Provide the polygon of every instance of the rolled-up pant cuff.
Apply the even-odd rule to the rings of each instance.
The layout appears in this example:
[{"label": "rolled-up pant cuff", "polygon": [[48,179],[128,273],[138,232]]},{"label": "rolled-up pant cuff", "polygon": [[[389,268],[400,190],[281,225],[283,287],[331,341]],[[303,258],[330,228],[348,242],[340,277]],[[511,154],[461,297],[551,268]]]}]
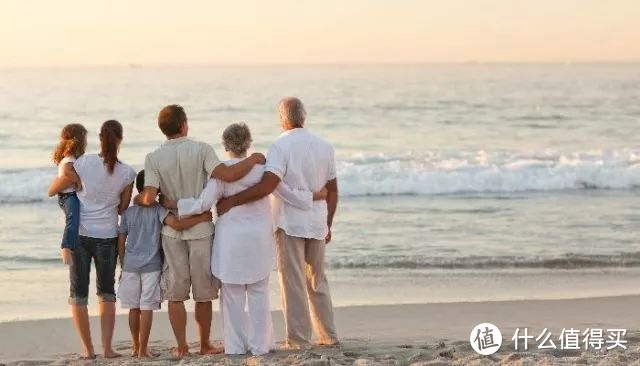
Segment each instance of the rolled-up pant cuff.
[{"label": "rolled-up pant cuff", "polygon": [[103,295],[98,295],[98,300],[100,303],[105,302],[116,302],[116,295],[112,294],[101,294]]},{"label": "rolled-up pant cuff", "polygon": [[88,305],[88,298],[86,297],[70,297],[68,300],[68,304],[71,305]]},{"label": "rolled-up pant cuff", "polygon": [[143,311],[152,311],[159,310],[161,309],[161,305],[160,303],[156,303],[154,304],[140,304],[139,309]]},{"label": "rolled-up pant cuff", "polygon": [[188,296],[171,296],[165,295],[162,299],[171,302],[184,302],[190,299],[191,298],[187,295]]}]

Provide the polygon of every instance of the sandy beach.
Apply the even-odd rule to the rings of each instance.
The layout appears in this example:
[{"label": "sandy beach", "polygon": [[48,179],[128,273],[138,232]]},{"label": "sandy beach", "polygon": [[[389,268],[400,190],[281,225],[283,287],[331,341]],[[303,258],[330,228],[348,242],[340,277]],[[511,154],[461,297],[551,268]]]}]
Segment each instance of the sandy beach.
[{"label": "sandy beach", "polygon": [[[369,365],[378,364],[401,365],[423,365],[510,364],[517,365],[540,364],[548,365],[561,364],[640,364],[640,332],[640,318],[636,315],[640,304],[640,296],[622,296],[568,300],[540,300],[476,302],[349,307],[337,308],[336,319],[343,342],[340,347],[317,347],[302,351],[278,351],[263,357],[237,356],[231,357],[223,355],[205,356],[193,355],[181,361],[172,359],[168,352],[172,342],[172,336],[166,313],[157,313],[152,331],[151,351],[159,356],[149,361],[140,361],[127,356],[112,360],[98,359],[95,363],[103,365],[167,365],[176,363],[194,365],[241,365],[279,364],[322,365]],[[52,319],[0,323],[0,360],[8,365],[74,364],[88,361],[77,361],[79,344],[69,319]],[[562,328],[574,328],[583,331],[588,328],[623,328],[629,330],[625,337],[627,349],[601,350],[560,350],[557,338]],[[481,322],[489,322],[499,326],[503,336],[503,343],[499,352],[490,356],[480,356],[473,351],[468,341],[471,329]],[[546,327],[552,332],[558,346],[557,350],[538,350],[534,343],[530,343],[528,351],[515,351],[511,339],[517,327],[526,328],[535,336]],[[116,350],[126,355],[130,352],[126,317],[118,316],[115,333]],[[277,339],[283,339],[283,325],[281,312],[273,312]],[[92,317],[92,331],[96,349],[100,350],[98,320]],[[219,313],[214,315],[214,337],[219,340],[221,336]],[[194,328],[189,328],[189,335],[195,335]],[[197,349],[192,342],[192,353]],[[190,316],[189,327],[194,326]]]},{"label": "sandy beach", "polygon": [[[640,0],[524,1],[415,0],[237,1],[100,1],[0,0],[0,102],[0,366],[79,365],[315,366],[540,365],[640,365]],[[202,355],[198,351],[225,350],[231,353],[256,352],[244,355]],[[148,309],[156,309],[150,326]]]}]

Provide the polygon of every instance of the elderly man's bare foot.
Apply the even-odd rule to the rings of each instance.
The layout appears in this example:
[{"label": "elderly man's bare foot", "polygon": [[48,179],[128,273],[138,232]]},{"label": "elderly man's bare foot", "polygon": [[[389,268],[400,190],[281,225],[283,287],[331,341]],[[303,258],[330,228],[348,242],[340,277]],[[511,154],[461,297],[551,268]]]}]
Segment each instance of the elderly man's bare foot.
[{"label": "elderly man's bare foot", "polygon": [[118,358],[122,356],[121,354],[116,352],[112,350],[106,350],[105,352],[104,350],[103,357],[106,358]]},{"label": "elderly man's bare foot", "polygon": [[219,354],[224,353],[224,347],[218,347],[213,345],[209,343],[201,345],[200,355]]},{"label": "elderly man's bare foot", "polygon": [[317,345],[317,346],[324,347],[338,347],[340,346],[340,342],[337,340],[329,340],[327,341],[318,342]]},{"label": "elderly man's bare foot", "polygon": [[171,352],[172,356],[176,357],[181,358],[185,357],[189,355],[189,349],[188,345],[186,345],[184,346],[173,347],[171,350]]},{"label": "elderly man's bare foot", "polygon": [[131,354],[131,357],[138,357],[139,351],[138,352],[138,347],[134,346],[133,346]]}]

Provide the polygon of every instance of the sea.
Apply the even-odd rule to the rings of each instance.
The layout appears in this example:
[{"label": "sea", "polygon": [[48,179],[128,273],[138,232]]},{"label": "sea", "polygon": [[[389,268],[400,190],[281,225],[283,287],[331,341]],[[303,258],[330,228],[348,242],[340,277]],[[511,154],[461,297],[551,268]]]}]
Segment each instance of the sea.
[{"label": "sea", "polygon": [[[97,152],[99,124],[115,118],[125,126],[120,159],[141,170],[145,155],[164,142],[155,117],[165,104],[179,103],[187,110],[192,138],[210,143],[222,158],[221,133],[228,124],[244,120],[253,133],[252,151],[265,152],[281,132],[276,107],[282,96],[299,96],[308,109],[307,128],[331,142],[336,150],[340,200],[331,243],[327,246],[326,263],[335,306],[527,299],[557,299],[640,294],[640,63],[539,63],[505,64],[462,63],[394,65],[239,65],[125,66],[0,69],[0,321],[68,317],[68,271],[58,256],[64,218],[55,198],[48,198],[45,191],[56,172],[50,155],[64,124],[82,122],[89,130],[89,152]],[[272,309],[280,308],[277,275],[272,274]],[[90,297],[91,314],[96,314],[96,298]]]}]

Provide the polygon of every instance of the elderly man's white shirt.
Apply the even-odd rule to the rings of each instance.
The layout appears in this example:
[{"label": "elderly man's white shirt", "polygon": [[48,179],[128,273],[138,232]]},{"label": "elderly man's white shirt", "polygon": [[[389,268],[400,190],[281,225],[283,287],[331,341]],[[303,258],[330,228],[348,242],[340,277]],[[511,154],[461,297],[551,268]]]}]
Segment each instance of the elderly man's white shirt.
[{"label": "elderly man's white shirt", "polygon": [[[251,284],[265,279],[273,267],[275,246],[274,226],[269,198],[266,197],[257,201],[235,207],[217,219],[214,236],[211,266],[212,273],[224,283],[237,284]],[[260,182],[264,172],[264,166],[256,165],[246,176],[237,181],[229,183],[214,179],[210,179],[199,197],[180,199],[178,203],[178,215],[182,217],[201,213],[212,209],[220,198],[227,197],[238,193]],[[293,205],[296,205],[302,209],[310,209],[313,203],[313,193],[309,191],[290,189],[282,182],[273,194]],[[224,163],[231,166],[241,159],[232,159]]]},{"label": "elderly man's white shirt", "polygon": [[[273,144],[268,153],[265,170],[277,175],[290,189],[318,192],[325,186],[328,181],[336,178],[335,157],[334,149],[329,143],[313,134],[305,128],[297,128],[283,133]],[[324,240],[328,233],[327,220],[327,203],[323,200],[313,202],[313,206],[309,209],[301,209],[276,196],[273,209],[277,227],[283,229],[288,235],[297,237]]]}]

